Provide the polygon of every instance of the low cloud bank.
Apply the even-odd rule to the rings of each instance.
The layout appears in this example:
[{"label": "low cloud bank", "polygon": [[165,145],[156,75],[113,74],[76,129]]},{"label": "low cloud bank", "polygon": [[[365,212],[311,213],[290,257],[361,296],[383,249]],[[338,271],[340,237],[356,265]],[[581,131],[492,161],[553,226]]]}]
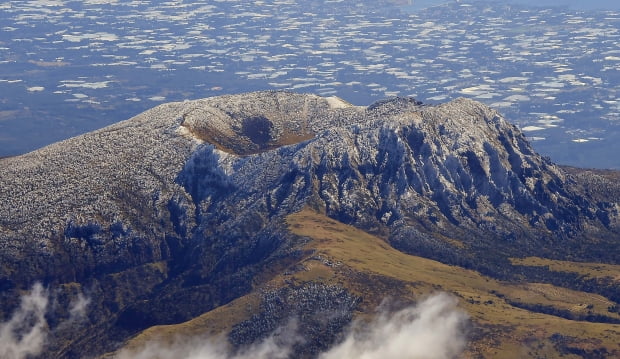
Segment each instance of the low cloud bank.
[{"label": "low cloud bank", "polygon": [[[342,342],[331,349],[319,355],[319,359],[452,359],[458,357],[466,347],[466,337],[465,328],[468,321],[468,315],[457,307],[458,301],[450,295],[442,293],[430,297],[417,305],[392,313],[383,313],[369,323],[357,322],[353,324]],[[178,338],[170,345],[152,342],[137,350],[123,350],[117,355],[119,359],[246,359],[284,359],[292,357],[294,345],[304,340],[296,332],[297,325],[304,325],[293,321],[286,326],[277,330],[268,338],[237,353],[232,353],[225,339],[211,340],[197,338],[185,339]]]},{"label": "low cloud bank", "polygon": [[[357,322],[352,325],[341,342],[329,350],[319,355],[319,359],[452,359],[458,357],[464,349],[466,344],[465,326],[468,320],[468,315],[458,308],[458,302],[454,297],[443,293],[432,296],[415,306],[409,307],[393,313],[382,312],[371,322]],[[298,327],[304,324],[292,319],[286,325],[279,328],[265,340],[233,353],[225,337],[207,339],[198,337],[188,338],[177,338],[171,343],[151,342],[140,348],[131,350],[122,350],[115,358],[122,359],[284,359],[294,357],[293,350],[296,344],[303,343],[303,339],[299,334]],[[45,317],[50,301],[50,293],[40,284],[35,284],[30,292],[22,297],[20,305],[8,321],[0,324],[0,359],[24,359],[43,354],[47,338],[51,334]],[[90,301],[79,292],[76,299],[70,303],[68,310],[70,318],[60,326],[67,325],[85,316]]]},{"label": "low cloud bank", "polygon": [[[47,339],[55,332],[50,330],[46,317],[49,308],[53,306],[53,295],[39,283],[35,283],[28,294],[21,296],[20,305],[6,322],[0,323],[0,359],[23,359],[35,357],[44,354]],[[77,293],[77,297],[68,305],[69,318],[58,324],[57,330],[78,323],[85,318],[90,300],[81,293]]]},{"label": "low cloud bank", "polygon": [[70,303],[69,310],[70,317],[69,318],[68,323],[72,323],[81,321],[82,319],[86,318],[87,313],[87,309],[90,304],[91,300],[85,296],[80,292],[74,300]]},{"label": "low cloud bank", "polygon": [[225,338],[213,339],[206,339],[198,337],[190,338],[178,338],[171,344],[164,344],[156,342],[151,342],[139,349],[135,350],[123,350],[114,358],[119,359],[286,359],[291,357],[293,346],[302,340],[297,334],[297,321],[293,320],[285,326],[278,329],[270,336],[261,342],[250,346],[239,352],[234,354],[230,352],[230,349]]},{"label": "low cloud bank", "polygon": [[48,334],[47,323],[45,316],[48,304],[49,293],[39,284],[35,284],[29,294],[23,296],[19,307],[8,321],[0,324],[0,358],[7,359],[21,359],[41,354]]},{"label": "low cloud bank", "polygon": [[359,324],[355,325],[344,341],[319,357],[321,359],[445,359],[456,358],[464,350],[466,343],[465,328],[468,318],[467,314],[457,308],[458,303],[456,298],[443,293],[431,297],[422,302],[417,306],[406,308],[392,314],[382,314],[372,322],[363,326]]}]

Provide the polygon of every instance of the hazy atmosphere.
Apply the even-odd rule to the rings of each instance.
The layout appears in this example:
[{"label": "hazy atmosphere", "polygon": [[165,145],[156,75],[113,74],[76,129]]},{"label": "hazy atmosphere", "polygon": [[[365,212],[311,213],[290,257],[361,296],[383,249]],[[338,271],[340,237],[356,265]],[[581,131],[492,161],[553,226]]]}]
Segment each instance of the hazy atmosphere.
[{"label": "hazy atmosphere", "polygon": [[608,155],[620,151],[617,92],[619,81],[617,47],[620,4],[610,1],[412,1],[362,1],[353,6],[347,1],[311,1],[302,6],[293,0],[272,2],[206,1],[163,3],[145,1],[131,2],[11,1],[0,6],[0,88],[2,107],[0,114],[0,156],[17,155],[59,140],[124,120],[160,103],[257,90],[285,90],[338,96],[358,106],[391,96],[412,96],[424,102],[435,103],[463,96],[479,100],[497,109],[527,134],[537,150],[561,164],[603,168],[620,168],[617,156]]}]

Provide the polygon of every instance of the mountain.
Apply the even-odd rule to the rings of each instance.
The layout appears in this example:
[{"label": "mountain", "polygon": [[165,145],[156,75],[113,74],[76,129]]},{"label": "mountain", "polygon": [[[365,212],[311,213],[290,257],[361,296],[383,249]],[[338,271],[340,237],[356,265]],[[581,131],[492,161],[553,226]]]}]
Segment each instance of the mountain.
[{"label": "mountain", "polygon": [[[620,173],[560,167],[535,153],[521,132],[494,110],[466,98],[431,107],[409,98],[392,98],[361,108],[338,99],[283,92],[257,92],[160,105],[126,121],[19,156],[0,159],[0,333],[0,343],[11,343],[15,359],[25,357],[25,340],[33,330],[46,340],[32,343],[28,350],[48,358],[120,357],[157,339],[160,344],[205,335],[224,336],[223,346],[242,351],[274,338],[274,333],[295,332],[303,339],[285,343],[293,357],[326,357],[336,343],[348,343],[346,334],[379,308],[392,314],[417,302],[420,309],[429,294],[446,291],[469,320],[456,320],[467,357],[612,357],[620,354],[620,257]],[[21,326],[13,323],[21,312],[26,319]],[[460,348],[439,357],[452,357]],[[406,318],[425,318],[419,312]]]}]

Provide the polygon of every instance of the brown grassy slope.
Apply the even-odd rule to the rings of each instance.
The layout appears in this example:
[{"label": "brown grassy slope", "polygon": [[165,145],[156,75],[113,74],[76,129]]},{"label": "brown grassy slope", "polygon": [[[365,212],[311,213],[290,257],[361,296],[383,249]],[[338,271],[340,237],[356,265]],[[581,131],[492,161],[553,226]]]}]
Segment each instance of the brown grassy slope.
[{"label": "brown grassy slope", "polygon": [[538,267],[547,267],[550,271],[561,272],[575,273],[586,278],[609,279],[620,285],[620,265],[613,265],[597,263],[587,263],[566,261],[554,260],[536,257],[529,257],[525,258],[512,258],[510,259],[513,264],[518,265]]},{"label": "brown grassy slope", "polygon": [[[257,291],[188,322],[177,325],[151,328],[132,340],[128,346],[138,347],[149,340],[202,333],[225,333],[234,323],[249,317],[259,301],[258,289],[271,288],[311,281],[317,281],[344,286],[363,299],[358,316],[370,315],[383,300],[390,297],[404,303],[416,301],[432,292],[445,291],[453,294],[459,298],[461,306],[472,318],[471,339],[465,358],[575,358],[600,354],[604,357],[620,357],[620,325],[575,321],[518,308],[508,303],[537,304],[578,313],[609,315],[607,308],[610,301],[604,297],[546,284],[528,283],[505,283],[484,276],[476,272],[419,257],[404,254],[392,248],[381,239],[310,210],[304,210],[288,217],[287,222],[292,233],[312,239],[304,246],[309,255],[286,272],[275,276],[265,283],[257,283]],[[580,267],[581,272],[599,268],[593,264]],[[593,271],[592,276],[601,274]]]},{"label": "brown grassy slope", "polygon": [[[588,350],[598,346],[620,353],[620,325],[614,325],[572,321],[548,315],[526,311],[509,305],[506,300],[534,304],[551,305],[556,308],[574,311],[585,311],[589,305],[593,313],[606,314],[609,301],[603,297],[549,285],[535,284],[513,284],[500,282],[483,276],[476,272],[442,264],[438,262],[404,254],[393,249],[380,239],[307,210],[288,217],[292,232],[314,238],[313,248],[333,262],[340,261],[359,273],[373,273],[410,283],[415,287],[411,294],[416,297],[437,289],[448,291],[460,297],[462,306],[486,334],[486,339],[472,343],[471,352],[483,354],[487,357],[505,358],[510,356],[523,357],[539,346],[549,352],[549,339],[554,334],[559,333],[567,337],[575,338],[574,347]],[[370,293],[381,297],[384,293]],[[371,289],[373,283],[367,283]],[[556,351],[554,356],[561,354]]]}]

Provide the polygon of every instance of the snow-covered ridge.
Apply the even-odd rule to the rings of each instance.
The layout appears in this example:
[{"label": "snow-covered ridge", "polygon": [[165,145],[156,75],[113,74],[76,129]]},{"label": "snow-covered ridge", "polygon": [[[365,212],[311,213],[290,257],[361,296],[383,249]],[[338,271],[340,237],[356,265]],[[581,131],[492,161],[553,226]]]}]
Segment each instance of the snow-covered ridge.
[{"label": "snow-covered ridge", "polygon": [[[283,223],[286,216],[307,206],[337,220],[383,236],[394,248],[448,261],[470,261],[484,251],[485,257],[537,255],[571,249],[548,244],[585,235],[605,242],[619,233],[618,201],[609,195],[596,197],[551,162],[535,153],[519,129],[505,121],[498,112],[477,102],[464,99],[429,107],[410,98],[391,98],[365,107],[347,106],[340,101],[312,95],[270,91],[225,96],[160,105],[129,120],[16,157],[0,159],[0,285],[6,289],[0,299],[14,297],[37,278],[49,278],[57,283],[80,283],[93,289],[93,306],[101,314],[92,325],[116,325],[108,303],[137,301],[147,295],[169,306],[168,299],[183,300],[185,312],[204,313],[203,303],[187,295],[186,283],[198,283],[191,291],[200,289],[216,270],[235,272],[236,268],[285,247],[288,239]],[[136,289],[120,294],[112,291],[123,277]],[[93,333],[70,332],[58,342],[75,337],[84,338]],[[601,176],[596,185],[605,189],[608,182]],[[99,284],[102,278],[111,278],[108,287]],[[137,277],[149,285],[135,285]],[[92,344],[107,340],[90,338]],[[165,263],[178,266],[168,270]]]}]

